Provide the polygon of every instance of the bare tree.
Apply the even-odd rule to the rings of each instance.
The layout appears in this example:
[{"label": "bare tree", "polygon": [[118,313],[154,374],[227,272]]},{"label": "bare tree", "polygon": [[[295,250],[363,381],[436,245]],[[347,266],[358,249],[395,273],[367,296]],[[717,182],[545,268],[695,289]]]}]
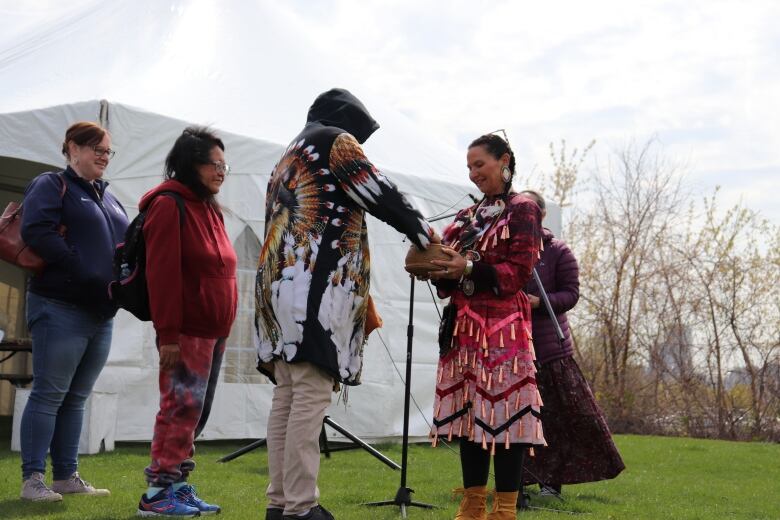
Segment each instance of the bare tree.
[{"label": "bare tree", "polygon": [[567,143],[563,138],[558,149],[553,142],[549,142],[549,154],[552,164],[552,169],[549,173],[534,170],[520,180],[522,185],[540,191],[547,201],[553,202],[561,208],[566,208],[572,206],[572,198],[576,195],[578,186],[581,182],[579,171],[589,153],[597,142],[593,140],[580,150],[575,147],[571,152],[567,152]]},{"label": "bare tree", "polygon": [[[591,203],[573,207],[566,234],[580,264],[581,302],[571,315],[576,356],[615,430],[732,438],[777,440],[780,436],[780,228],[740,204],[721,210],[718,190],[698,202],[682,189],[680,169],[666,160],[653,140],[641,146],[630,144],[611,154],[604,167],[597,165],[585,200]],[[568,154],[562,141],[559,155],[551,144],[554,170],[543,182],[553,201],[568,207],[581,186],[578,174],[583,155]]]},{"label": "bare tree", "polygon": [[615,153],[604,168],[597,168],[594,180],[595,206],[572,220],[569,234],[579,255],[581,268],[581,298],[584,303],[584,323],[588,329],[589,355],[598,349],[603,365],[603,393],[612,423],[619,429],[630,428],[637,409],[637,374],[642,363],[643,354],[638,337],[644,302],[648,295],[643,290],[656,274],[657,266],[655,256],[659,245],[679,221],[683,196],[677,169],[665,161],[655,149],[655,143],[649,142],[643,146],[629,145]]},{"label": "bare tree", "polygon": [[[777,399],[769,394],[771,367],[780,352],[777,302],[780,297],[780,269],[777,263],[778,230],[756,213],[738,204],[721,213],[717,209],[717,191],[705,201],[705,219],[702,227],[691,247],[688,262],[699,283],[695,287],[703,305],[700,311],[705,317],[700,327],[708,339],[709,352],[714,359],[709,365],[712,383],[715,390],[715,408],[717,412],[717,432],[719,437],[761,437],[767,417],[776,416]],[[723,383],[727,374],[733,375],[731,385]]]}]

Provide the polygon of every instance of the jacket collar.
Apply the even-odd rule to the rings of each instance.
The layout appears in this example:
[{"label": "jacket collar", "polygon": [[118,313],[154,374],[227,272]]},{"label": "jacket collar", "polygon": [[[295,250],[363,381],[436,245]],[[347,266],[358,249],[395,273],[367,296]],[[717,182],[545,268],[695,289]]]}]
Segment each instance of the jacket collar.
[{"label": "jacket collar", "polygon": [[547,228],[542,228],[542,239],[545,246],[551,242],[553,238],[555,238],[554,234]]},{"label": "jacket collar", "polygon": [[79,185],[87,192],[91,192],[96,191],[102,199],[109,182],[102,179],[97,179],[91,183],[80,177],[78,175],[69,165],[63,172],[63,175]]}]

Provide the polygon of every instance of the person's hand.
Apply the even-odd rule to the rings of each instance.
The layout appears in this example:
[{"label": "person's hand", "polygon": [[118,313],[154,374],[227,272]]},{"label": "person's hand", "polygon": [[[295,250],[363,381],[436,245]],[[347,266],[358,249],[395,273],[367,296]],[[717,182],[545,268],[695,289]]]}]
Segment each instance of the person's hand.
[{"label": "person's hand", "polygon": [[540,305],[540,298],[536,296],[529,294],[527,296],[531,306],[531,308],[538,308]]},{"label": "person's hand", "polygon": [[455,250],[449,247],[445,246],[441,250],[450,257],[446,260],[431,260],[431,263],[444,268],[443,270],[430,272],[429,277],[434,280],[443,279],[459,279],[462,277],[466,264],[466,259]]},{"label": "person's hand", "polygon": [[168,344],[159,346],[160,368],[164,370],[170,370],[174,368],[179,361],[180,357],[180,348],[178,344]]},{"label": "person's hand", "polygon": [[432,233],[430,241],[433,244],[440,244],[441,242],[441,238],[439,234],[434,230],[432,230]]}]

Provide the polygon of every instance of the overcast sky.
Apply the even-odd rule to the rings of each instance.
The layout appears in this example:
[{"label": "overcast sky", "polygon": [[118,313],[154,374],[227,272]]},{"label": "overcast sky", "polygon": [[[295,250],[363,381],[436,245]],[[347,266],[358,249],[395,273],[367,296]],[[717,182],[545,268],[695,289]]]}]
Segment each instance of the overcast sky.
[{"label": "overcast sky", "polygon": [[[284,2],[256,0],[287,12],[333,62],[350,70],[392,106],[461,151],[476,135],[506,127],[522,172],[549,170],[548,142],[566,139],[571,148],[597,139],[586,170],[629,141],[641,143],[654,137],[666,156],[688,168],[688,188],[705,194],[721,184],[725,203],[740,200],[780,224],[780,205],[774,201],[780,185],[780,6],[777,0],[557,1],[292,0]],[[29,30],[40,20],[93,0],[0,0],[0,49]],[[263,30],[262,20],[257,20],[258,32]]]},{"label": "overcast sky", "polygon": [[505,127],[524,171],[549,169],[548,142],[566,139],[570,146],[582,146],[596,138],[593,160],[628,142],[656,138],[667,157],[687,167],[689,188],[701,193],[722,185],[725,202],[743,201],[780,224],[780,121],[780,1],[671,1],[497,1],[343,0],[315,1],[299,0],[286,4],[332,54],[352,63],[392,105],[462,150],[476,135]]}]

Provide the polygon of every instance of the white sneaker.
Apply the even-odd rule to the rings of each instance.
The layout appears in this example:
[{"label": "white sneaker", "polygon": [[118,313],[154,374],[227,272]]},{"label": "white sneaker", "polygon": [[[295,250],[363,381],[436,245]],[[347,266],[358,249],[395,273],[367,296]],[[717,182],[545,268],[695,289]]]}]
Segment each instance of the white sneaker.
[{"label": "white sneaker", "polygon": [[68,480],[53,480],[52,490],[63,495],[66,494],[83,494],[97,496],[109,496],[111,492],[107,489],[97,489],[81,478],[78,472],[74,472]]},{"label": "white sneaker", "polygon": [[44,482],[44,474],[37,472],[33,472],[28,479],[23,482],[20,496],[23,500],[27,500],[37,502],[49,502],[62,501],[62,495],[48,488]]}]

